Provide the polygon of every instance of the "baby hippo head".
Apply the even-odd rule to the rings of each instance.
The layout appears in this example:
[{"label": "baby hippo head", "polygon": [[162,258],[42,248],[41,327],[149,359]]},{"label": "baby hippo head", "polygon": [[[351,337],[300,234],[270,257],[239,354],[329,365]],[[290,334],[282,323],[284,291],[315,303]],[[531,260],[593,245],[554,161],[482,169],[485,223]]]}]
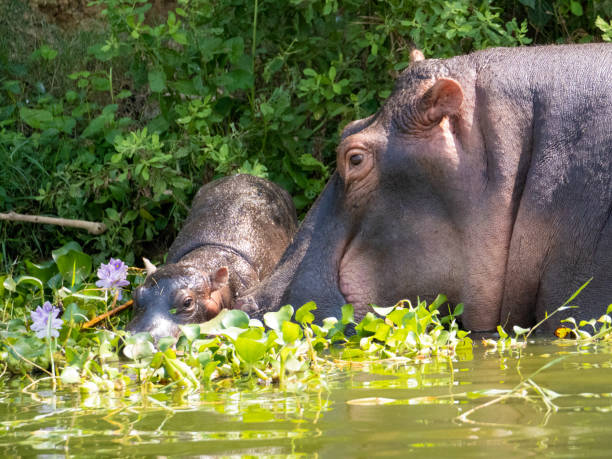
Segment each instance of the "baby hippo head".
[{"label": "baby hippo head", "polygon": [[132,333],[149,332],[156,341],[165,336],[177,336],[180,332],[179,325],[204,322],[213,318],[224,308],[228,308],[231,297],[228,268],[223,266],[213,273],[204,272],[194,266],[181,264],[170,264],[157,269],[146,260],[148,274],[143,284],[134,291],[134,316],[126,329]]}]

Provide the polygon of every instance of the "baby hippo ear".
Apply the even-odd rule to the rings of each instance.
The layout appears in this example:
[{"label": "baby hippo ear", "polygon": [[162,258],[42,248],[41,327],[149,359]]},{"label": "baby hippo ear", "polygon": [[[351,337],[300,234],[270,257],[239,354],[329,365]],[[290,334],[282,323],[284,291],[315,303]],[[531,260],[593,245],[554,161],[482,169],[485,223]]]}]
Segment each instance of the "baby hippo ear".
[{"label": "baby hippo ear", "polygon": [[145,257],[142,257],[143,261],[147,275],[148,276],[149,276],[156,272],[157,268],[150,260]]},{"label": "baby hippo ear", "polygon": [[227,267],[221,267],[211,276],[212,286],[212,290],[218,290],[224,287],[228,284],[229,278],[229,272]]},{"label": "baby hippo ear", "polygon": [[452,116],[458,114],[463,100],[463,91],[461,85],[453,79],[447,78],[439,78],[430,89],[426,92],[421,100],[420,108],[423,112],[424,118],[433,125],[438,125],[444,116]]}]

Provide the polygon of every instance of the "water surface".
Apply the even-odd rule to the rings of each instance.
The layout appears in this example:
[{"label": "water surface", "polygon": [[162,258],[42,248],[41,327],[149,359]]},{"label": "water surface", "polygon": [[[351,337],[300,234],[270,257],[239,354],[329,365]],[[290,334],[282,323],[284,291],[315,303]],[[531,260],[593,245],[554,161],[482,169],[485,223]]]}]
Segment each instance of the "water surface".
[{"label": "water surface", "polygon": [[359,364],[326,376],[327,386],[288,392],[273,387],[238,390],[234,388],[188,394],[174,390],[143,397],[136,386],[131,395],[110,394],[86,395],[69,391],[54,392],[40,384],[23,393],[24,382],[4,380],[0,393],[0,450],[3,456],[14,455],[33,457],[75,456],[259,456],[382,457],[411,455],[418,457],[610,457],[612,442],[612,345],[607,343],[583,346],[570,342],[533,342],[520,352],[489,352],[477,342],[472,354],[464,357],[409,365],[390,362]]}]

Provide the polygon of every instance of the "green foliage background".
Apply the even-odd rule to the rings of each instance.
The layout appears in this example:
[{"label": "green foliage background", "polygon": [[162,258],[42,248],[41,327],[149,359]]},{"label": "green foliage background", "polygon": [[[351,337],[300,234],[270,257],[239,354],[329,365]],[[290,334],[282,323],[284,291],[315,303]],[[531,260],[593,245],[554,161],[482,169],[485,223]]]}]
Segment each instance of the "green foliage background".
[{"label": "green foliage background", "polygon": [[297,208],[303,213],[322,188],[334,165],[334,150],[340,130],[348,121],[372,114],[389,93],[395,76],[407,65],[411,42],[429,57],[446,57],[492,46],[514,46],[535,43],[612,40],[611,0],[389,0],[385,1],[293,0],[178,0],[177,7],[163,14],[152,14],[146,0],[95,0],[91,4],[100,10],[99,20],[80,30],[63,30],[50,24],[19,0],[0,2],[0,210],[102,221],[111,228],[102,237],[56,227],[0,222],[0,271],[10,272],[16,259],[49,259],[51,250],[75,239],[94,257],[94,266],[113,254],[132,264],[139,255],[161,259],[187,213],[191,198],[200,185],[218,176],[241,172],[264,176],[284,186],[293,195]]}]

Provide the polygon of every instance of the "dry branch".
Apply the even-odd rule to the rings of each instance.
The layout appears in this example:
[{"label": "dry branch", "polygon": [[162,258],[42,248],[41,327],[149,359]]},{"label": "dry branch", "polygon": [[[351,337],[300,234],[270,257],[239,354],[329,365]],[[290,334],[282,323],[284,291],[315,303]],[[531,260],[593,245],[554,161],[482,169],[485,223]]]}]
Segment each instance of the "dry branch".
[{"label": "dry branch", "polygon": [[104,233],[107,229],[106,224],[99,222],[94,222],[82,220],[66,219],[62,218],[33,215],[18,214],[13,212],[7,213],[0,213],[0,220],[15,221],[27,222],[45,224],[74,227],[84,229],[90,233],[96,235]]},{"label": "dry branch", "polygon": [[133,300],[130,300],[125,303],[103,314],[98,316],[83,324],[82,328],[89,328],[95,325],[105,319],[125,309],[133,304]]}]

